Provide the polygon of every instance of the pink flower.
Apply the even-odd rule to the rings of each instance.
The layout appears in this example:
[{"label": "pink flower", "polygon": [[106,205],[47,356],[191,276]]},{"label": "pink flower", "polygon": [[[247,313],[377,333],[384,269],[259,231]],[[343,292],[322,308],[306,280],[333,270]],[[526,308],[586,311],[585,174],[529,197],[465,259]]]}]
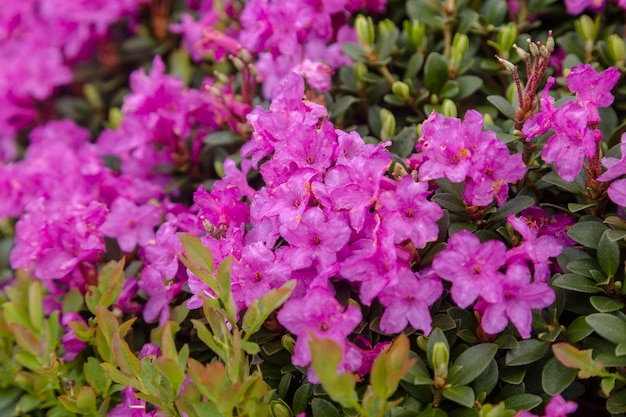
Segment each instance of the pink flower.
[{"label": "pink flower", "polygon": [[116,198],[111,206],[111,210],[105,222],[100,227],[100,231],[105,235],[109,237],[117,238],[120,248],[125,252],[131,252],[135,250],[136,245],[144,246],[155,237],[154,228],[161,222],[162,214],[161,208],[151,204],[146,204],[138,207],[134,202],[123,197]]},{"label": "pink flower", "polygon": [[[318,287],[312,289],[301,299],[291,299],[284,304],[277,317],[280,323],[289,331],[297,337],[292,363],[297,366],[307,366],[311,361],[311,354],[308,345],[312,335],[320,338],[333,340],[341,345],[346,353],[346,339],[360,322],[362,317],[360,309],[350,304],[345,310],[327,289]],[[344,354],[344,359],[340,365],[340,371],[345,370],[348,364]],[[360,357],[357,366],[360,364]]]},{"label": "pink flower", "polygon": [[463,230],[451,236],[446,249],[435,257],[432,265],[434,272],[442,278],[452,282],[451,294],[454,301],[460,308],[466,308],[479,297],[490,303],[497,303],[502,301],[502,273],[498,271],[505,263],[506,246],[501,241],[491,240],[481,243],[477,237],[469,231]]},{"label": "pink flower", "polygon": [[395,285],[386,287],[378,296],[381,304],[386,307],[380,321],[380,329],[387,334],[394,334],[402,332],[409,323],[414,329],[421,330],[427,335],[431,332],[432,319],[428,308],[442,295],[443,285],[437,277],[431,274],[417,275],[407,267],[401,267],[398,273],[398,280]]},{"label": "pink flower", "polygon": [[475,310],[481,313],[482,317],[481,325],[487,334],[497,334],[505,329],[509,321],[516,327],[521,337],[530,338],[532,319],[532,309],[539,309],[547,307],[555,301],[555,295],[552,289],[544,282],[531,283],[531,275],[528,267],[522,264],[513,264],[508,267],[502,283],[503,296],[500,302],[491,303],[481,300],[476,305]]},{"label": "pink flower", "polygon": [[613,103],[614,97],[610,92],[616,84],[620,77],[620,72],[616,67],[611,67],[598,74],[594,68],[588,64],[581,64],[572,68],[566,79],[568,86],[571,91],[576,93],[576,101],[587,109],[589,113],[589,118],[588,123],[592,126],[598,125],[601,121],[598,111],[598,107],[608,107]]}]

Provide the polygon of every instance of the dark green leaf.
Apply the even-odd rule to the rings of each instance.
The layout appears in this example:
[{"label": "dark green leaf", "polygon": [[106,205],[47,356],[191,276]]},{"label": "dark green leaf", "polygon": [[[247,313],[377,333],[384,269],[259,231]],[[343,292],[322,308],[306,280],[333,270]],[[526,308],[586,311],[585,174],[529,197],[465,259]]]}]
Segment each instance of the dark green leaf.
[{"label": "dark green leaf", "polygon": [[487,97],[488,101],[505,116],[510,119],[514,119],[516,111],[515,109],[506,98],[498,95],[491,95]]},{"label": "dark green leaf", "polygon": [[387,30],[377,36],[375,48],[376,55],[379,61],[385,61],[389,56],[393,48],[396,44],[399,34],[399,30],[395,27],[390,30]]},{"label": "dark green leaf", "polygon": [[477,76],[469,75],[464,75],[457,78],[456,80],[459,86],[459,91],[454,99],[460,100],[468,97],[473,94],[482,86],[483,82],[482,78]]},{"label": "dark green leaf", "polygon": [[447,417],[448,415],[445,411],[440,408],[434,408],[429,404],[424,410],[419,413],[416,417]]},{"label": "dark green leaf", "polygon": [[626,238],[626,230],[609,230],[605,232],[609,241],[616,242],[625,238]]},{"label": "dark green leaf", "polygon": [[442,88],[448,79],[448,61],[444,56],[436,52],[431,52],[426,59],[424,77],[424,84],[429,91],[434,94],[439,94]]},{"label": "dark green leaf", "polygon": [[330,113],[330,118],[335,118],[340,115],[346,112],[348,109],[356,100],[353,96],[347,95],[339,98],[334,104]]},{"label": "dark green leaf", "polygon": [[590,296],[590,302],[593,307],[601,313],[607,313],[622,310],[625,305],[623,301],[616,299],[604,296]]},{"label": "dark green leaf", "polygon": [[568,182],[564,180],[555,172],[551,171],[542,177],[541,181],[554,185],[564,190],[572,193],[582,195],[583,190],[577,183],[573,182]]},{"label": "dark green leaf", "polygon": [[616,392],[612,392],[608,399],[606,403],[606,407],[608,411],[612,414],[626,413],[626,389]]},{"label": "dark green leaf", "polygon": [[626,342],[626,320],[611,314],[599,313],[593,314],[586,317],[586,321],[593,329],[597,333],[601,336],[610,341],[617,344]]},{"label": "dark green leaf", "polygon": [[459,94],[460,90],[460,89],[458,81],[454,80],[449,80],[444,83],[444,84],[441,89],[440,93],[440,97],[443,98],[454,98]]},{"label": "dark green leaf", "polygon": [[365,54],[363,49],[360,44],[352,42],[344,42],[341,46],[343,52],[350,57],[353,61],[358,62],[358,61],[365,62]]},{"label": "dark green leaf", "polygon": [[406,4],[407,15],[412,19],[421,21],[427,25],[442,29],[443,29],[444,25],[442,17],[442,8],[430,1],[426,0],[409,0]]},{"label": "dark green leaf", "polygon": [[434,328],[428,338],[427,351],[427,359],[430,366],[433,370],[433,349],[436,343],[439,342],[443,343],[449,351],[449,345],[447,340],[442,330],[438,328]]},{"label": "dark green leaf", "polygon": [[603,291],[596,286],[595,282],[587,278],[580,275],[574,274],[565,274],[556,277],[551,283],[556,287],[562,288],[578,292],[585,293],[599,293]]},{"label": "dark green leaf", "polygon": [[534,362],[544,357],[550,347],[550,343],[545,342],[535,339],[527,339],[519,342],[519,346],[517,349],[513,349],[507,352],[505,359],[506,365],[513,366],[526,365]]},{"label": "dark green leaf", "polygon": [[475,394],[472,388],[467,386],[453,386],[443,391],[443,397],[466,407],[471,408],[474,404],[475,398]]},{"label": "dark green leaf", "polygon": [[571,272],[590,278],[593,278],[591,271],[601,269],[595,259],[587,258],[583,259],[575,259],[571,261],[567,264],[567,269]]},{"label": "dark green leaf", "polygon": [[448,378],[448,383],[455,385],[466,385],[478,377],[488,366],[498,350],[498,346],[490,343],[485,343],[473,346],[464,351],[454,362],[450,370]]},{"label": "dark green leaf", "polygon": [[313,413],[313,417],[341,417],[340,413],[334,405],[328,401],[320,398],[314,398],[311,403]]},{"label": "dark green leaf", "polygon": [[486,369],[475,379],[474,384],[474,390],[478,397],[478,402],[483,402],[486,397],[495,387],[497,385],[499,374],[497,363],[493,358]]},{"label": "dark green leaf", "polygon": [[414,385],[432,385],[433,381],[429,372],[424,363],[424,361],[417,357],[417,356],[414,352],[410,352],[410,357],[419,359],[417,361],[411,368],[401,379]]},{"label": "dark green leaf", "polygon": [[293,405],[293,410],[294,414],[297,414],[305,412],[309,403],[314,390],[314,386],[308,383],[305,383],[296,390],[294,394]]},{"label": "dark green leaf", "polygon": [[403,79],[405,80],[414,78],[422,67],[424,62],[424,56],[419,52],[415,52],[408,61],[406,70],[405,71]]},{"label": "dark green leaf", "polygon": [[542,402],[542,398],[536,395],[525,393],[521,394],[517,394],[509,397],[504,400],[504,403],[507,408],[518,410],[530,410],[538,406]]},{"label": "dark green leaf", "polygon": [[225,146],[243,142],[243,138],[235,133],[227,131],[220,131],[211,133],[204,137],[203,141],[205,145],[212,146]]},{"label": "dark green leaf", "polygon": [[518,213],[535,204],[534,199],[530,197],[521,195],[512,199],[508,201],[500,207],[497,210],[489,219],[488,223],[491,225],[497,225],[505,221],[510,214],[514,213]]},{"label": "dark green leaf", "polygon": [[542,387],[545,392],[552,396],[559,394],[567,388],[576,378],[578,371],[577,369],[566,367],[553,357],[547,362],[542,371]]},{"label": "dark green leaf", "polygon": [[614,277],[619,267],[620,261],[620,249],[618,243],[609,239],[608,234],[609,230],[607,229],[602,235],[598,243],[597,251],[599,264],[604,272],[609,278]]},{"label": "dark green leaf", "polygon": [[416,139],[416,131],[414,127],[410,126],[404,128],[396,135],[391,139],[392,143],[391,147],[389,149],[392,153],[401,157],[404,158],[408,157],[415,149]]},{"label": "dark green leaf", "polygon": [[598,249],[598,245],[603,234],[609,228],[602,223],[593,221],[582,221],[571,226],[567,231],[568,236],[580,244],[593,249]]},{"label": "dark green leaf", "polygon": [[568,341],[574,343],[581,341],[593,332],[593,328],[586,322],[586,316],[580,316],[575,319],[568,327],[566,332]]}]

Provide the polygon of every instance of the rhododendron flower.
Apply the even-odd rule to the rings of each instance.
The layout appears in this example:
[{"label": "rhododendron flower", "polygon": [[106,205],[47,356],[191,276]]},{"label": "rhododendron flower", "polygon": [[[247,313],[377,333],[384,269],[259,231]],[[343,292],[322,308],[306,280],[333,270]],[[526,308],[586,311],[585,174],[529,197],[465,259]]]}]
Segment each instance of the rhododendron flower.
[{"label": "rhododendron flower", "polygon": [[100,227],[100,231],[105,235],[109,237],[117,238],[120,248],[125,252],[132,252],[138,244],[142,246],[146,244],[155,238],[154,228],[161,222],[162,216],[162,209],[152,204],[148,204],[137,206],[133,201],[120,197],[115,200],[111,206],[111,210],[104,224]]},{"label": "rhododendron flower", "polygon": [[[322,339],[330,339],[336,342],[346,351],[346,338],[356,327],[360,322],[362,317],[360,309],[352,304],[345,308],[339,303],[327,289],[317,287],[312,289],[301,299],[291,299],[287,301],[277,315],[278,320],[288,331],[297,336],[297,340],[292,358],[292,363],[297,366],[307,366],[311,361],[311,354],[308,345],[312,335]],[[348,363],[345,354],[339,370],[339,372],[346,370],[353,364]],[[356,365],[357,369],[361,362],[359,357]]]},{"label": "rhododendron flower", "polygon": [[599,73],[590,64],[580,64],[572,68],[566,79],[569,90],[576,93],[576,102],[582,105],[589,113],[588,124],[594,126],[601,122],[600,116],[598,112],[598,107],[608,107],[613,103],[614,97],[610,92],[615,86],[621,75],[619,70],[615,67],[611,67]]},{"label": "rhododendron flower", "polygon": [[454,301],[460,308],[466,308],[479,297],[490,303],[498,303],[502,301],[502,273],[498,271],[505,263],[506,246],[501,241],[491,240],[481,243],[477,237],[469,231],[463,230],[451,236],[446,249],[435,257],[432,266],[434,272],[442,278],[452,282],[451,294]]},{"label": "rhododendron flower", "polygon": [[128,386],[122,389],[121,394],[122,402],[108,412],[107,417],[152,417],[157,415],[158,410],[146,411],[146,401],[138,399],[135,395],[135,392],[133,387]]},{"label": "rhododendron flower", "polygon": [[489,334],[497,334],[505,329],[509,321],[516,327],[521,337],[526,339],[531,336],[532,309],[541,309],[549,306],[555,301],[555,295],[552,289],[544,282],[531,282],[531,275],[527,265],[515,263],[509,266],[502,282],[502,288],[503,296],[500,302],[490,303],[483,300],[478,301],[474,309],[482,315],[481,324],[485,332]]},{"label": "rhododendron flower", "polygon": [[159,317],[159,326],[163,326],[169,319],[170,312],[169,305],[172,299],[181,292],[182,282],[166,282],[161,272],[152,266],[146,266],[142,271],[141,276],[138,282],[139,289],[143,290],[149,297],[143,311],[143,318],[149,323],[154,321]]},{"label": "rhododendron flower", "polygon": [[[620,150],[622,155],[620,159],[608,157],[602,159],[602,163],[608,170],[597,178],[598,181],[608,182],[626,174],[626,134],[622,134],[621,139]],[[609,185],[608,194],[611,200],[622,207],[626,207],[626,180],[620,179],[621,180],[614,181]]]},{"label": "rhododendron flower", "polygon": [[517,218],[513,212],[506,220],[523,237],[524,241],[519,245],[509,250],[506,254],[507,263],[519,261],[523,262],[528,261],[532,262],[534,271],[534,280],[537,282],[547,282],[550,276],[549,259],[558,256],[562,251],[563,246],[558,241],[555,237],[547,235],[538,236],[538,229],[535,224],[530,224],[526,218],[522,217]]},{"label": "rhododendron flower", "polygon": [[443,285],[437,277],[430,274],[417,275],[406,266],[399,269],[397,283],[384,289],[377,297],[385,308],[379,324],[381,330],[386,333],[391,334],[401,333],[409,323],[415,330],[422,330],[426,336],[431,332],[432,318],[428,308],[440,297],[443,291]]},{"label": "rhododendron flower", "polygon": [[85,349],[87,345],[83,340],[78,339],[73,329],[69,324],[73,322],[78,322],[88,328],[87,322],[76,312],[71,311],[63,314],[62,316],[61,323],[65,329],[61,342],[64,350],[63,361],[73,361],[79,353]]}]

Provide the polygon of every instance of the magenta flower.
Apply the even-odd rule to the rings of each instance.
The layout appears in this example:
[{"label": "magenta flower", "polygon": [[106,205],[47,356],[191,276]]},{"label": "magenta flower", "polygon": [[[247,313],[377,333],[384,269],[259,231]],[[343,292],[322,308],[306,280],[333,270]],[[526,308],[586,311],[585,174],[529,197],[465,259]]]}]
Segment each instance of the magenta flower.
[{"label": "magenta flower", "polygon": [[575,102],[570,101],[566,103],[553,115],[554,119],[552,129],[556,132],[546,142],[542,151],[542,157],[546,163],[555,163],[557,172],[563,179],[570,182],[574,181],[576,177],[582,168],[585,156],[592,158],[595,154],[597,145],[602,139],[602,133],[598,130],[587,128],[589,113],[585,108]]},{"label": "magenta flower", "polygon": [[553,118],[557,110],[554,106],[554,99],[549,94],[549,89],[555,84],[555,77],[548,77],[546,84],[542,92],[540,102],[540,111],[529,118],[524,124],[522,128],[522,132],[527,142],[539,136],[548,132],[552,125]]},{"label": "magenta flower", "polygon": [[523,217],[517,218],[513,212],[512,214],[508,216],[507,220],[513,227],[524,239],[523,243],[511,249],[506,254],[506,259],[507,263],[522,261],[521,262],[530,261],[533,265],[535,282],[547,282],[550,276],[550,267],[549,259],[558,256],[562,251],[563,247],[555,237],[548,235],[538,236],[538,229],[535,224],[531,226],[527,220]]},{"label": "magenta flower", "polygon": [[482,327],[486,333],[496,335],[505,329],[509,321],[516,327],[521,337],[526,339],[531,336],[532,309],[541,309],[549,306],[555,301],[555,295],[552,289],[544,282],[531,282],[531,275],[527,265],[514,263],[508,267],[502,283],[503,296],[500,302],[491,303],[481,300],[476,304],[475,308],[482,316]]},{"label": "magenta flower", "polygon": [[158,410],[147,412],[146,409],[146,401],[138,399],[135,395],[134,387],[124,387],[121,393],[122,402],[108,412],[108,417],[152,417],[158,414]]},{"label": "magenta flower", "polygon": [[66,361],[73,361],[79,353],[85,349],[87,345],[83,340],[78,339],[69,323],[78,322],[88,328],[87,322],[76,312],[70,311],[71,312],[64,313],[62,317],[61,322],[65,330],[65,332],[62,338],[62,343],[64,354],[62,359]]},{"label": "magenta flower", "polygon": [[145,320],[149,323],[154,321],[159,317],[159,326],[163,326],[169,319],[170,311],[169,304],[172,299],[181,292],[182,282],[169,282],[165,280],[161,272],[152,266],[146,266],[142,271],[138,284],[139,288],[147,294],[149,298],[144,308],[143,315]]},{"label": "magenta flower", "polygon": [[[622,134],[620,148],[622,157],[620,159],[607,157],[602,159],[602,163],[608,170],[597,178],[598,181],[608,182],[626,174],[626,134]],[[608,192],[609,198],[615,203],[622,207],[626,207],[626,180],[620,179],[621,180],[614,181],[609,185]]]},{"label": "magenta flower", "polygon": [[[307,366],[311,361],[311,354],[308,346],[312,334],[318,338],[331,339],[338,343],[346,350],[346,339],[360,322],[362,317],[360,309],[353,305],[349,305],[345,310],[327,289],[318,287],[312,289],[301,299],[291,299],[284,304],[277,317],[279,321],[286,329],[297,337],[292,363],[297,366]],[[347,364],[345,356],[340,368],[344,371]],[[357,368],[360,363],[360,359]]]},{"label": "magenta flower", "polygon": [[178,271],[179,267],[178,255],[183,253],[183,249],[180,240],[176,235],[176,227],[167,221],[161,225],[156,234],[155,239],[147,242],[143,248],[144,252],[144,256],[148,264],[157,269],[163,274],[166,279],[172,279]]},{"label": "magenta flower", "polygon": [[[575,412],[577,408],[577,404],[572,401],[567,401],[560,395],[551,398],[549,402],[544,411],[543,417],[564,417],[568,414]],[[516,413],[514,417],[539,417],[534,414],[528,411],[522,410]]]},{"label": "magenta flower", "polygon": [[435,257],[432,266],[435,273],[442,278],[452,282],[451,294],[454,301],[460,308],[466,308],[479,297],[491,303],[498,303],[502,301],[502,273],[498,271],[505,263],[506,246],[501,241],[491,240],[481,243],[475,235],[468,231],[463,230],[450,237],[446,249]]},{"label": "magenta flower", "polygon": [[290,245],[286,250],[285,258],[295,270],[310,266],[316,259],[323,266],[334,263],[337,259],[337,253],[347,244],[351,234],[351,230],[348,224],[337,215],[327,218],[321,209],[313,207],[304,212],[300,221],[295,224],[286,224],[280,227],[281,234]]},{"label": "magenta flower", "polygon": [[138,206],[132,201],[122,197],[115,199],[111,206],[111,210],[105,222],[100,226],[100,230],[105,236],[117,238],[120,248],[125,252],[131,252],[135,250],[136,245],[143,246],[155,238],[154,228],[161,222],[162,216],[162,209],[152,204],[147,204]]},{"label": "magenta flower", "polygon": [[440,206],[427,200],[427,196],[431,193],[426,182],[415,182],[411,175],[405,175],[397,184],[396,190],[383,192],[378,200],[381,206],[380,214],[386,226],[395,232],[395,243],[399,244],[408,239],[412,241],[416,248],[420,249],[425,247],[427,243],[437,239],[439,229],[436,223],[443,215],[443,211]]},{"label": "magenta flower", "polygon": [[407,267],[401,267],[398,272],[398,280],[395,285],[387,287],[377,296],[385,310],[380,321],[380,329],[387,334],[401,333],[409,323],[415,330],[422,330],[426,336],[431,332],[432,319],[429,308],[441,295],[443,291],[443,285],[437,277],[431,274],[417,275]]},{"label": "magenta flower", "polygon": [[611,67],[598,74],[594,68],[588,64],[581,64],[572,68],[566,79],[568,86],[571,91],[576,93],[576,101],[583,106],[589,113],[589,117],[588,122],[590,126],[598,125],[601,121],[598,111],[598,107],[608,107],[613,103],[614,97],[610,92],[615,86],[621,75],[619,70],[615,67]]},{"label": "magenta flower", "polygon": [[275,253],[261,242],[257,242],[243,247],[241,259],[239,262],[233,263],[231,276],[233,295],[237,304],[240,309],[248,308],[257,299],[264,295],[272,289],[280,287],[283,284],[290,278],[290,268],[276,259]]}]

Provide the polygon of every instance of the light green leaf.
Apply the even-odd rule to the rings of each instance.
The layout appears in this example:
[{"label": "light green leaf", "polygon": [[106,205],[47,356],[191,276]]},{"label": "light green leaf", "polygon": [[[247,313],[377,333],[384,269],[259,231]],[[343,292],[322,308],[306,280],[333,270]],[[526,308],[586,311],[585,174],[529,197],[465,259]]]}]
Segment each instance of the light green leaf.
[{"label": "light green leaf", "polygon": [[424,75],[424,83],[427,89],[433,94],[439,94],[442,88],[448,79],[448,60],[442,55],[436,52],[430,52],[426,60]]},{"label": "light green leaf", "polygon": [[272,312],[279,308],[291,295],[296,285],[296,280],[290,280],[278,288],[271,290],[261,297],[256,299],[248,309],[244,315],[242,325],[242,330],[246,333],[245,338],[246,340],[259,329]]}]

